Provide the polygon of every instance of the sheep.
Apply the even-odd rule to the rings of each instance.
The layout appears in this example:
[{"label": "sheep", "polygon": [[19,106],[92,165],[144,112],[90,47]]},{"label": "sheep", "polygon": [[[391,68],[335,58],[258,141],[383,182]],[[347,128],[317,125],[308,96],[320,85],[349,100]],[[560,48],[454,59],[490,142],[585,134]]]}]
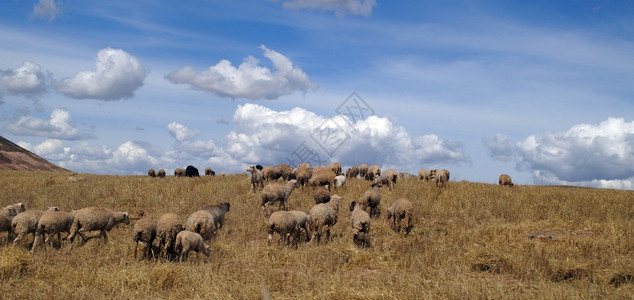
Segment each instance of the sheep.
[{"label": "sheep", "polygon": [[391,228],[397,232],[400,232],[402,225],[401,223],[404,219],[406,223],[405,231],[408,235],[412,227],[412,218],[413,206],[412,202],[405,198],[400,198],[393,203],[391,207],[387,211],[387,218],[388,222],[392,217]]},{"label": "sheep", "polygon": [[159,257],[163,257],[169,259],[173,259],[175,255],[174,246],[175,241],[178,233],[185,229],[181,222],[181,218],[177,215],[173,213],[166,213],[161,215],[157,221],[157,232]]},{"label": "sheep", "polygon": [[261,197],[262,199],[261,207],[265,208],[272,204],[279,201],[279,209],[286,209],[286,204],[293,190],[293,189],[297,187],[297,180],[293,179],[283,184],[279,183],[272,183],[268,184],[263,188]]},{"label": "sheep", "polygon": [[157,224],[156,220],[154,220],[142,210],[138,210],[137,215],[138,219],[135,223],[133,230],[133,240],[135,244],[134,257],[135,261],[137,258],[137,253],[139,241],[145,243],[145,253],[142,257],[142,259],[146,257],[151,260],[152,256],[152,246],[155,239],[157,235]]},{"label": "sheep", "polygon": [[216,229],[214,218],[212,213],[206,210],[202,209],[197,211],[196,211],[189,216],[187,220],[187,224],[186,229],[190,231],[195,232],[201,235],[204,240],[208,240],[212,238],[215,233]]},{"label": "sheep", "polygon": [[247,170],[247,171],[251,173],[251,183],[252,189],[255,194],[256,190],[257,189],[261,189],[260,190],[264,188],[264,181],[262,171],[258,169],[255,165],[250,165]]},{"label": "sheep", "polygon": [[333,184],[335,188],[341,188],[346,182],[346,176],[344,175],[337,175],[333,180]]},{"label": "sheep", "polygon": [[369,246],[369,239],[370,227],[371,219],[369,215],[362,207],[358,202],[352,201],[350,208],[351,214],[350,219],[351,225],[353,229],[353,242],[358,245],[361,245],[365,247]]},{"label": "sheep", "polygon": [[387,185],[388,186],[390,191],[392,191],[394,186],[394,184],[396,184],[398,177],[398,173],[396,170],[392,169],[388,169],[381,174],[379,178],[379,182],[383,185]]},{"label": "sheep", "polygon": [[[275,177],[273,173],[274,172],[274,168],[271,166],[267,166],[263,167],[261,171],[262,171],[263,177],[267,182],[273,177]],[[275,179],[279,178],[280,177],[276,177]]]},{"label": "sheep", "polygon": [[315,188],[313,196],[315,201],[315,204],[326,203],[330,201],[331,195],[328,185],[324,186],[320,186],[316,188]]},{"label": "sheep", "polygon": [[205,170],[205,175],[208,176],[215,176],[215,171],[211,170],[213,169],[209,167],[206,167]]},{"label": "sheep", "polygon": [[430,170],[427,170],[423,168],[419,170],[418,175],[418,180],[421,181],[425,181],[427,182],[431,180]]},{"label": "sheep", "polygon": [[381,186],[376,180],[371,186],[371,188],[365,191],[361,198],[359,202],[365,210],[369,207],[369,215],[372,217],[378,216],[379,212],[378,207],[380,203],[381,197],[379,189]]},{"label": "sheep", "polygon": [[293,245],[296,246],[301,234],[300,228],[295,214],[289,211],[276,211],[270,215],[269,220],[269,224],[267,232],[268,234],[268,244],[270,245],[272,241],[274,233],[278,233],[280,236],[278,243],[283,240],[286,246],[290,243],[290,236],[293,235]]},{"label": "sheep", "polygon": [[61,232],[67,232],[65,239],[70,235],[70,231],[76,212],[74,210],[70,212],[60,211],[51,211],[44,213],[38,222],[35,233],[35,239],[31,251],[33,252],[38,243],[38,241],[44,238],[46,234],[45,244],[49,244],[51,236],[57,236],[57,243],[61,248]]},{"label": "sheep", "polygon": [[407,180],[409,179],[413,179],[417,178],[417,176],[413,174],[405,172],[399,172],[398,174],[398,178],[401,179]]},{"label": "sheep", "polygon": [[[297,223],[297,227],[302,231],[302,229],[305,233],[306,235],[306,239],[307,243],[310,239],[309,222],[309,217],[307,213],[303,211],[295,210],[291,210],[293,211],[288,211],[293,214],[295,218]],[[301,231],[300,234],[301,236]]]},{"label": "sheep", "polygon": [[215,227],[218,229],[223,227],[225,217],[226,213],[230,211],[230,203],[226,202],[218,204],[206,206],[202,209],[208,211],[212,214],[214,222]]},{"label": "sheep", "polygon": [[205,244],[203,239],[201,235],[197,233],[189,231],[182,231],[177,234],[175,244],[175,249],[180,258],[181,263],[182,262],[187,260],[189,251],[193,251],[198,253],[202,253],[208,257],[210,256],[211,248],[209,245]]},{"label": "sheep", "polygon": [[148,171],[148,176],[152,177],[156,177],[156,173],[154,169],[150,168]]},{"label": "sheep", "polygon": [[54,206],[48,208],[44,211],[40,210],[27,210],[23,212],[19,213],[12,219],[11,223],[11,227],[16,237],[13,243],[15,245],[25,237],[29,233],[33,235],[33,239],[35,240],[35,233],[39,220],[45,212],[55,211],[59,211],[59,207]]},{"label": "sheep", "polygon": [[298,180],[298,184],[303,187],[304,186],[308,184],[310,179],[312,175],[312,169],[301,169],[298,167],[296,171],[296,179]]},{"label": "sheep", "polygon": [[381,170],[379,166],[377,165],[373,165],[369,167],[365,177],[366,180],[370,180],[371,181],[377,178],[381,175]]},{"label": "sheep", "polygon": [[351,178],[356,178],[359,174],[360,170],[358,166],[357,167],[356,165],[351,167],[346,170],[346,177]]},{"label": "sheep", "polygon": [[443,187],[447,184],[450,178],[450,174],[448,170],[446,169],[438,170],[433,168],[430,172],[430,177],[434,179],[435,181],[436,186],[439,186],[439,184]]},{"label": "sheep", "polygon": [[280,164],[275,166],[270,167],[266,167],[262,170],[264,178],[268,181],[274,181],[281,178],[286,181],[292,179],[293,173],[293,168],[286,164]]},{"label": "sheep", "polygon": [[359,166],[359,175],[361,178],[365,178],[367,175],[368,169],[368,165],[364,163]]},{"label": "sheep", "polygon": [[185,176],[188,177],[200,177],[198,169],[191,165],[188,165],[185,170]]},{"label": "sheep", "polygon": [[336,175],[331,170],[327,169],[315,168],[313,171],[311,178],[309,180],[309,184],[312,186],[322,186],[327,185],[332,186],[334,179]]},{"label": "sheep", "polygon": [[498,181],[499,185],[512,186],[510,187],[514,186],[513,181],[512,183],[511,177],[507,174],[501,174]]},{"label": "sheep", "polygon": [[320,244],[322,232],[326,231],[326,241],[330,240],[330,229],[337,223],[338,217],[339,204],[341,199],[340,195],[332,195],[330,202],[326,203],[318,204],[312,207],[309,213],[309,229],[312,235],[312,238],[316,240],[318,244]]},{"label": "sheep", "polygon": [[178,177],[186,176],[185,175],[185,169],[183,168],[176,168],[174,171],[174,175]]},{"label": "sheep", "polygon": [[108,243],[108,238],[107,231],[109,231],[115,226],[121,223],[128,225],[130,221],[129,213],[124,211],[114,211],[110,209],[101,207],[86,207],[77,211],[71,227],[70,234],[66,239],[70,239],[71,249],[72,249],[75,237],[78,233],[85,243],[88,239],[82,232],[95,231],[101,231],[96,237],[103,236],[104,242]]},{"label": "sheep", "polygon": [[13,218],[19,213],[24,211],[25,207],[23,203],[17,203],[15,204],[9,205],[5,207],[0,210],[0,232],[7,231],[7,244],[10,243],[13,233],[11,223]]},{"label": "sheep", "polygon": [[158,172],[157,176],[160,178],[164,178],[166,176],[166,172],[165,169],[160,169]]},{"label": "sheep", "polygon": [[337,175],[341,174],[342,170],[342,167],[340,163],[338,162],[334,162],[327,165],[326,168],[327,169],[331,170],[335,175]]}]

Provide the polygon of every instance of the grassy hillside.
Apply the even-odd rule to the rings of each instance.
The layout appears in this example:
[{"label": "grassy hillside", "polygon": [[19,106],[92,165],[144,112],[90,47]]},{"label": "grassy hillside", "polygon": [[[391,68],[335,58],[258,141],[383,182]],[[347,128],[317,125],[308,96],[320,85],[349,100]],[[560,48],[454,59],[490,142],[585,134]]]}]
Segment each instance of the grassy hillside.
[{"label": "grassy hillside", "polygon": [[[6,246],[5,233],[0,234],[0,294],[4,298],[62,298],[101,299],[156,298],[258,299],[265,287],[275,299],[367,299],[582,298],[634,298],[634,193],[630,191],[563,187],[524,186],[506,187],[479,183],[453,182],[442,191],[429,184],[413,180],[398,182],[393,192],[382,188],[381,218],[373,220],[371,227],[371,249],[360,249],[352,243],[348,206],[352,200],[357,200],[369,184],[362,180],[353,180],[337,192],[343,199],[332,243],[322,245],[307,242],[294,249],[278,245],[267,246],[266,219],[259,207],[259,193],[251,193],[248,176],[239,175],[193,178],[152,178],[145,176],[101,176],[81,174],[86,179],[70,183],[67,173],[0,171],[0,206],[23,201],[29,209],[57,205],[63,210],[77,209],[88,206],[101,206],[133,212],[141,208],[155,218],[168,211],[182,215],[183,222],[190,213],[203,206],[228,201],[232,204],[225,225],[211,243],[212,253],[209,258],[192,254],[186,263],[133,260],[132,224],[118,226],[111,231],[108,244],[97,238],[71,250],[66,245],[60,249],[45,248],[29,255],[26,247],[32,237],[17,247]],[[415,226],[409,236],[393,233],[385,219],[385,210],[399,197],[409,198],[415,205]],[[313,204],[312,187],[294,191],[288,204],[289,208],[308,211]]]}]

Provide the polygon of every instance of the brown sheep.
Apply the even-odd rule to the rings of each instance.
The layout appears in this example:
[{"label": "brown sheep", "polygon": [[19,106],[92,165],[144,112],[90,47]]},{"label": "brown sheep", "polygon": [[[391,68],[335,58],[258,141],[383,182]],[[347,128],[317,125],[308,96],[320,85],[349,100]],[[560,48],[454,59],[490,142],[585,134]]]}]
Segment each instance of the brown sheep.
[{"label": "brown sheep", "polygon": [[501,174],[499,177],[499,185],[508,186],[514,186],[513,181],[512,183],[511,177],[507,174]]},{"label": "brown sheep", "polygon": [[359,166],[359,176],[362,178],[366,178],[368,171],[368,165],[364,163]]},{"label": "brown sheep", "polygon": [[337,175],[341,174],[342,170],[342,165],[338,162],[334,162],[327,165],[326,168],[327,169],[331,170],[335,175]]},{"label": "brown sheep", "polygon": [[135,223],[133,230],[133,240],[135,244],[134,257],[135,261],[137,258],[137,253],[139,241],[145,244],[145,252],[141,259],[147,258],[150,259],[152,258],[152,245],[157,235],[157,222],[154,220],[142,210],[138,210],[137,215],[138,219]]},{"label": "brown sheep", "polygon": [[166,172],[165,169],[161,169],[157,172],[159,173],[157,174],[159,178],[164,178],[166,176]]},{"label": "brown sheep", "polygon": [[378,216],[380,213],[378,206],[380,205],[381,197],[379,189],[381,186],[376,180],[371,186],[371,188],[365,191],[361,198],[359,202],[365,210],[369,207],[369,215],[372,217]]},{"label": "brown sheep", "polygon": [[330,190],[329,192],[329,188],[326,184],[326,186],[320,186],[315,188],[314,191],[313,195],[315,202],[315,204],[326,203],[330,201],[331,195]]},{"label": "brown sheep", "polygon": [[358,166],[355,165],[347,169],[346,172],[345,176],[348,178],[355,178],[358,176],[360,171]]},{"label": "brown sheep", "polygon": [[174,249],[174,245],[176,240],[177,234],[185,229],[182,223],[180,216],[173,213],[165,213],[158,218],[157,225],[157,232],[159,257],[163,257],[169,259],[174,259],[177,253]]},{"label": "brown sheep", "polygon": [[261,207],[265,208],[272,204],[279,201],[279,209],[286,209],[286,203],[290,197],[291,193],[297,186],[297,180],[293,179],[285,183],[271,183],[266,185],[262,191],[262,200]]},{"label": "brown sheep", "polygon": [[379,177],[381,174],[381,170],[379,166],[377,165],[373,165],[369,167],[365,177],[366,180],[370,180],[371,181],[375,179],[375,178],[379,178]]},{"label": "brown sheep", "polygon": [[311,177],[309,180],[309,184],[312,186],[323,186],[327,185],[332,186],[334,181],[335,175],[331,170],[327,169],[314,169]]},{"label": "brown sheep", "polygon": [[257,169],[255,165],[250,165],[247,171],[251,173],[251,177],[250,175],[251,181],[252,190],[255,194],[256,190],[262,190],[264,187],[264,180],[263,175],[261,170]]},{"label": "brown sheep", "polygon": [[154,169],[153,170],[152,168],[148,170],[148,175],[151,177],[156,177],[156,173]]},{"label": "brown sheep", "polygon": [[387,210],[387,220],[393,219],[390,225],[395,232],[400,232],[402,225],[401,223],[404,219],[406,223],[405,229],[406,233],[410,232],[412,225],[412,216],[413,206],[412,202],[404,198],[400,198],[394,202],[392,206]]},{"label": "brown sheep", "polygon": [[423,168],[424,169],[420,169],[418,173],[418,177],[419,181],[423,181],[427,182],[431,180],[430,171]]},{"label": "brown sheep", "polygon": [[430,170],[430,175],[433,179],[434,178],[436,186],[446,187],[444,186],[448,183],[450,178],[450,174],[448,170],[446,169],[439,170],[435,169]]},{"label": "brown sheep", "polygon": [[398,177],[398,173],[396,170],[392,169],[388,169],[381,174],[379,181],[382,185],[386,185],[388,186],[390,191],[392,191],[394,187],[394,184],[396,184]]}]

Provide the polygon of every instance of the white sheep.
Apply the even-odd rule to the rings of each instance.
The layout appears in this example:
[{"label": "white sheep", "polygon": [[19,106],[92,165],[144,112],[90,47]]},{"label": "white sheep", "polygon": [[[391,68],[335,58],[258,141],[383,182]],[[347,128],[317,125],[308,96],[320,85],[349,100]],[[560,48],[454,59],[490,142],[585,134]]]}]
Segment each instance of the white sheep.
[{"label": "white sheep", "polygon": [[412,202],[404,198],[400,198],[394,202],[392,206],[387,210],[387,218],[388,222],[392,217],[391,228],[397,232],[400,232],[402,225],[402,221],[405,220],[405,231],[408,235],[412,226],[412,218],[413,206]]},{"label": "white sheep", "polygon": [[353,200],[350,206],[351,215],[350,218],[351,225],[353,229],[353,242],[358,245],[361,245],[365,247],[369,247],[369,241],[370,227],[371,219],[369,214],[364,210],[360,204]]},{"label": "white sheep", "polygon": [[365,210],[369,208],[369,214],[371,217],[378,216],[380,213],[377,207],[380,205],[381,197],[379,189],[382,186],[375,180],[370,189],[366,190],[362,196],[359,202]]},{"label": "white sheep", "polygon": [[141,259],[145,258],[152,259],[152,245],[157,235],[157,224],[156,220],[154,220],[142,210],[138,210],[137,215],[138,219],[135,223],[133,230],[133,240],[135,244],[134,257],[135,261],[137,258],[137,253],[139,242],[145,243],[145,252]]},{"label": "white sheep", "polygon": [[346,182],[346,176],[344,175],[338,175],[334,177],[333,184],[335,188],[341,188]]},{"label": "white sheep", "polygon": [[317,243],[320,243],[323,232],[326,231],[326,240],[330,240],[330,229],[337,223],[338,217],[339,204],[341,199],[340,195],[332,195],[331,200],[327,203],[318,204],[312,207],[309,213],[309,229],[314,240],[316,238]]},{"label": "white sheep", "polygon": [[426,181],[426,182],[431,180],[430,170],[427,170],[423,168],[419,170],[418,175],[418,180],[421,181]]},{"label": "white sheep", "polygon": [[207,206],[202,209],[209,211],[212,214],[215,226],[216,229],[220,229],[224,225],[224,221],[226,213],[230,211],[230,203],[226,202],[218,204]]},{"label": "white sheep", "polygon": [[70,235],[70,231],[76,212],[76,211],[67,212],[63,211],[51,211],[43,214],[41,218],[39,219],[35,233],[35,239],[31,251],[33,251],[37,245],[39,240],[43,239],[46,234],[45,244],[49,244],[51,237],[57,236],[57,244],[61,247],[61,232],[67,232],[65,239]]},{"label": "white sheep", "polygon": [[298,228],[302,231],[304,231],[306,235],[306,241],[310,241],[310,237],[309,224],[310,220],[309,216],[306,212],[297,210],[291,210],[293,211],[288,211],[293,214],[296,220]]},{"label": "white sheep", "polygon": [[438,170],[433,168],[430,172],[430,178],[434,178],[436,186],[439,186],[439,184],[443,187],[449,182],[450,178],[450,174],[448,170],[446,169]]},{"label": "white sheep", "polygon": [[282,184],[280,183],[271,183],[266,185],[262,191],[262,200],[261,207],[265,208],[272,204],[279,201],[279,209],[286,209],[286,204],[292,192],[297,186],[297,180],[294,179]]},{"label": "white sheep", "polygon": [[190,231],[195,232],[201,235],[204,240],[208,240],[212,238],[215,233],[216,229],[214,218],[211,212],[203,209],[196,211],[189,216],[187,220],[187,224],[186,229]]},{"label": "white sheep", "polygon": [[129,213],[124,211],[114,211],[110,209],[101,207],[88,207],[77,210],[71,228],[71,232],[67,239],[70,239],[71,249],[73,246],[73,240],[78,233],[85,243],[89,239],[82,233],[92,231],[100,231],[99,235],[95,236],[96,237],[102,236],[105,242],[108,243],[108,238],[107,231],[109,231],[115,226],[121,223],[128,224],[130,223]]},{"label": "white sheep", "polygon": [[176,254],[174,246],[178,233],[185,230],[180,217],[176,214],[172,213],[166,213],[161,215],[157,221],[157,227],[158,249],[159,253],[158,256],[171,260],[175,258]]},{"label": "white sheep", "polygon": [[41,210],[27,210],[23,212],[19,213],[12,219],[11,223],[11,227],[16,237],[12,244],[16,245],[20,241],[28,234],[32,234],[35,241],[35,233],[39,220],[45,212],[55,211],[59,211],[59,207],[50,207],[43,211]]},{"label": "white sheep", "polygon": [[175,246],[176,253],[180,255],[180,261],[187,261],[189,251],[193,251],[198,253],[202,253],[208,257],[210,256],[211,248],[209,245],[205,244],[203,238],[200,234],[193,232],[185,230],[178,233],[176,237]]},{"label": "white sheep", "polygon": [[298,241],[300,237],[301,232],[299,227],[298,220],[295,215],[295,214],[289,211],[277,211],[273,212],[269,218],[269,224],[267,232],[268,234],[268,244],[270,245],[272,241],[274,233],[278,233],[280,236],[278,243],[283,240],[285,245],[288,245],[290,242],[290,236],[293,236],[293,245],[296,246]]},{"label": "white sheep", "polygon": [[252,192],[256,192],[256,189],[260,189],[260,190],[264,188],[264,179],[262,171],[258,169],[255,165],[250,165],[247,170],[247,171],[251,173],[251,178],[250,176],[252,188]]}]

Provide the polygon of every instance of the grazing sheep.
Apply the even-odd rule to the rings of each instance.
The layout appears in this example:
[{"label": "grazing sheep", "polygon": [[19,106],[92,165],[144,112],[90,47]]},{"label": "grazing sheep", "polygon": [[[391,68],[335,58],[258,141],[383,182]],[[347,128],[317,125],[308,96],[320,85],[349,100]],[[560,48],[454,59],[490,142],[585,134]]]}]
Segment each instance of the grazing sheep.
[{"label": "grazing sheep", "polygon": [[297,180],[293,179],[285,183],[272,183],[268,184],[263,188],[262,193],[262,200],[261,207],[265,208],[272,204],[279,201],[279,209],[286,209],[286,204],[292,192],[297,186]]},{"label": "grazing sheep", "polygon": [[306,236],[306,241],[310,241],[309,221],[309,217],[307,213],[303,211],[295,210],[291,210],[293,211],[288,211],[293,214],[296,220],[297,224],[297,226],[300,230],[305,232]]},{"label": "grazing sheep", "polygon": [[315,201],[315,204],[325,203],[329,202],[331,198],[331,194],[329,190],[329,186],[327,185],[325,186],[320,186],[315,188],[313,196]]},{"label": "grazing sheep", "polygon": [[174,245],[176,240],[177,234],[185,229],[181,222],[181,218],[177,215],[173,213],[166,213],[161,215],[157,221],[157,237],[159,242],[158,246],[159,256],[170,260],[175,258],[176,253],[174,249]]},{"label": "grazing sheep", "polygon": [[226,213],[230,211],[230,203],[225,202],[218,204],[214,205],[210,205],[203,208],[203,210],[209,211],[212,214],[214,222],[216,229],[219,229],[223,227],[225,217]]},{"label": "grazing sheep", "polygon": [[379,178],[379,182],[383,185],[387,185],[388,186],[390,191],[392,191],[395,184],[396,184],[398,177],[398,173],[396,170],[392,169],[388,169],[381,174]]},{"label": "grazing sheep", "polygon": [[189,251],[193,251],[198,253],[202,253],[208,257],[210,256],[211,248],[209,245],[205,244],[203,239],[201,235],[197,233],[189,231],[182,231],[177,234],[175,242],[175,248],[176,252],[179,256],[181,262],[187,260]]},{"label": "grazing sheep", "polygon": [[105,242],[108,242],[107,232],[120,223],[129,224],[130,220],[128,212],[120,211],[114,211],[110,209],[101,207],[86,207],[77,211],[71,227],[70,234],[66,239],[70,239],[71,249],[73,246],[73,240],[78,233],[85,243],[88,239],[82,232],[95,231],[101,231],[96,237],[102,236]]},{"label": "grazing sheep", "polygon": [[309,229],[312,235],[313,239],[316,239],[317,243],[320,243],[322,234],[325,230],[326,236],[326,241],[330,241],[330,230],[337,222],[338,218],[339,202],[340,204],[341,197],[337,195],[333,195],[328,203],[318,204],[312,207],[309,213]]},{"label": "grazing sheep", "polygon": [[405,219],[406,225],[405,230],[408,235],[410,231],[412,226],[412,218],[413,206],[412,202],[404,198],[400,198],[394,202],[392,206],[387,210],[387,220],[393,219],[390,225],[395,232],[400,232],[402,226],[401,222]]},{"label": "grazing sheep", "polygon": [[154,169],[150,168],[148,171],[148,176],[152,177],[156,177],[156,173]]},{"label": "grazing sheep", "polygon": [[511,177],[507,174],[501,174],[499,177],[499,185],[511,186],[515,185],[512,182]]},{"label": "grazing sheep", "polygon": [[285,245],[288,245],[290,242],[290,236],[293,235],[293,245],[296,246],[301,234],[300,228],[296,217],[294,213],[287,211],[275,211],[269,218],[269,226],[267,231],[268,235],[268,244],[270,245],[272,241],[274,233],[278,233],[280,236],[278,243],[283,240]]},{"label": "grazing sheep", "polygon": [[333,184],[335,188],[340,188],[346,183],[346,179],[345,175],[337,175],[333,180]]},{"label": "grazing sheep", "polygon": [[211,170],[213,169],[209,167],[206,167],[205,170],[205,175],[208,176],[215,176],[215,171]]},{"label": "grazing sheep", "polygon": [[152,246],[155,239],[157,235],[157,222],[154,220],[142,210],[139,210],[137,213],[138,219],[135,224],[133,230],[133,239],[135,243],[134,258],[136,261],[139,241],[145,244],[145,252],[141,259],[145,258],[152,259]]},{"label": "grazing sheep", "polygon": [[368,171],[368,165],[364,163],[359,166],[359,176],[362,178],[366,178]]},{"label": "grazing sheep", "polygon": [[157,174],[159,178],[164,178],[166,176],[166,172],[165,169],[161,169],[157,172],[159,173]]},{"label": "grazing sheep", "polygon": [[313,171],[311,178],[309,180],[309,184],[312,186],[323,186],[327,185],[332,186],[333,184],[334,179],[336,175],[330,170],[329,169],[315,168]]},{"label": "grazing sheep", "polygon": [[0,210],[0,232],[7,231],[7,244],[11,242],[12,235],[13,233],[11,223],[13,218],[19,213],[23,212],[26,209],[22,203],[17,203],[15,204],[9,205],[5,207]]},{"label": "grazing sheep", "polygon": [[370,180],[371,181],[375,179],[375,178],[379,178],[379,177],[381,174],[381,170],[379,166],[377,165],[373,165],[369,167],[365,177],[366,180]]},{"label": "grazing sheep", "polygon": [[351,214],[350,219],[351,225],[353,229],[353,241],[355,244],[367,247],[369,246],[369,239],[370,225],[371,219],[368,213],[364,211],[361,205],[355,201],[352,201],[350,208]]},{"label": "grazing sheep", "polygon": [[427,182],[431,180],[432,179],[431,177],[430,170],[427,170],[423,168],[424,169],[420,169],[418,173],[418,177],[419,181],[425,181]]},{"label": "grazing sheep", "polygon": [[347,169],[345,174],[347,178],[355,178],[359,175],[360,171],[359,167],[355,165],[350,168]]},{"label": "grazing sheep", "polygon": [[214,218],[211,212],[203,209],[196,211],[189,216],[187,220],[187,224],[186,229],[190,231],[198,233],[202,236],[204,240],[208,240],[212,238],[215,233],[216,229]]},{"label": "grazing sheep", "polygon": [[257,169],[257,167],[251,164],[247,170],[247,171],[251,173],[251,183],[253,192],[256,192],[256,188],[260,190],[264,188],[264,180],[263,175],[261,170]]},{"label": "grazing sheep", "polygon": [[34,250],[40,240],[46,235],[45,244],[49,244],[51,237],[57,236],[57,245],[61,248],[61,232],[67,232],[65,239],[70,235],[70,231],[76,212],[76,211],[67,212],[63,211],[50,211],[44,213],[40,218],[37,225],[35,233],[35,239],[31,251],[35,251]]},{"label": "grazing sheep", "polygon": [[405,179],[403,180],[413,179],[417,178],[417,176],[413,174],[405,172],[399,172],[398,175],[399,179]]},{"label": "grazing sheep", "polygon": [[292,179],[293,175],[293,168],[286,164],[280,164],[275,166],[269,167],[270,166],[265,167],[262,171],[264,179],[268,181],[274,181],[281,178],[285,181]]},{"label": "grazing sheep", "polygon": [[35,241],[35,233],[37,226],[39,220],[45,212],[55,211],[59,211],[59,207],[50,207],[43,211],[39,210],[28,210],[19,213],[12,219],[11,223],[11,227],[16,237],[12,244],[16,245],[21,240],[28,234],[32,234]]},{"label": "grazing sheep", "polygon": [[298,166],[298,169],[296,171],[296,179],[298,180],[298,184],[303,187],[304,186],[308,184],[311,176],[312,176],[312,169],[300,169]]},{"label": "grazing sheep", "polygon": [[337,175],[341,174],[342,170],[342,165],[338,162],[334,162],[327,165],[326,168],[327,169],[331,170],[335,175]]},{"label": "grazing sheep", "polygon": [[185,176],[188,177],[200,177],[198,169],[191,165],[188,165],[185,170]]},{"label": "grazing sheep", "polygon": [[183,168],[176,168],[174,171],[174,175],[178,177],[182,177],[185,176],[185,169]]},{"label": "grazing sheep", "polygon": [[450,174],[448,170],[446,169],[439,170],[435,169],[430,170],[430,175],[435,181],[436,186],[439,186],[439,184],[443,187],[448,183],[450,178]]},{"label": "grazing sheep", "polygon": [[378,207],[380,203],[381,197],[379,189],[381,186],[376,180],[371,186],[371,188],[365,191],[361,198],[359,202],[365,210],[369,207],[369,215],[372,217],[378,216],[380,212],[379,213]]}]

